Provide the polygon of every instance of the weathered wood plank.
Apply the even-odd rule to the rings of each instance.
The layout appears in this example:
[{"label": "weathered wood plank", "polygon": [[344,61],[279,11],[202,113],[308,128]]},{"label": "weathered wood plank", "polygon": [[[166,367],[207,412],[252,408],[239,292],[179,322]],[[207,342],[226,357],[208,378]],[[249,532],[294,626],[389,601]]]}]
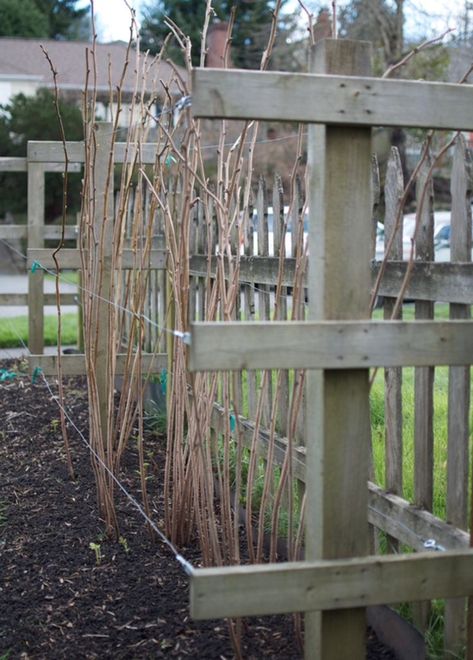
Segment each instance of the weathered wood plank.
[{"label": "weathered wood plank", "polygon": [[[27,238],[28,229],[27,225],[19,225],[10,224],[6,225],[0,225],[0,238],[8,240]],[[45,225],[42,230],[43,239],[57,239],[61,236],[62,230],[60,226],[52,225]],[[65,230],[65,239],[76,239],[76,228],[73,226],[68,226]]]},{"label": "weathered wood plank", "polygon": [[[371,129],[348,126],[336,127],[311,125],[308,138],[309,182],[309,316],[311,320],[369,318],[370,251],[372,198],[371,193]],[[308,560],[363,556],[369,551],[366,484],[369,473],[369,453],[370,425],[368,368],[354,371],[312,371],[307,374],[307,451],[305,555]],[[352,660],[360,660],[366,656],[365,643],[366,612],[361,607],[346,612],[314,613],[307,606],[305,618],[305,657],[337,660],[344,656],[348,647]],[[371,75],[371,43],[332,39],[319,42],[312,51],[311,70],[322,74]],[[357,259],[346,259],[347,254],[357,254]]]},{"label": "weathered wood plank", "polygon": [[[431,512],[433,501],[433,385],[434,373],[431,367],[423,367],[415,369],[415,408],[414,431],[415,450],[414,471],[414,497],[417,505]],[[419,172],[416,188],[417,203],[421,216],[417,218],[418,228],[415,243],[416,260],[424,261],[432,261],[434,256],[433,231],[434,227],[433,210],[433,187],[432,180],[427,178],[432,161],[429,153]],[[417,301],[415,308],[415,314],[416,320],[424,320],[433,319],[434,312],[432,303],[427,301]],[[420,207],[423,198],[422,210]]]},{"label": "weathered wood plank", "polygon": [[[447,519],[455,525],[464,529],[468,529],[468,491],[470,392],[470,367],[451,367],[449,371],[448,416],[447,494],[446,511]],[[450,247],[452,261],[471,262],[472,224],[471,200],[473,180],[471,155],[466,148],[464,137],[460,135],[457,139],[455,147],[452,167],[451,190],[452,205]],[[466,603],[464,598],[445,602],[445,621],[444,648],[453,655],[459,655],[466,642]],[[450,319],[471,319],[470,306],[466,305],[450,304]]]},{"label": "weathered wood plank", "polygon": [[383,366],[467,365],[473,363],[473,324],[469,321],[368,322],[354,321],[337,322],[333,321],[317,322],[273,322],[269,324],[258,322],[197,323],[192,325],[192,340],[189,368],[193,371],[201,371],[280,368],[331,369],[360,369]]},{"label": "weathered wood plank", "polygon": [[0,157],[0,172],[27,172],[27,159],[23,157]]},{"label": "weathered wood plank", "polygon": [[[58,141],[28,141],[27,159],[31,162],[36,162],[47,163],[48,167],[54,163],[65,163],[64,149],[63,144]],[[74,163],[84,163],[85,159],[84,142],[66,142],[66,148],[70,165],[70,171],[77,171],[74,167]],[[114,148],[114,160],[118,163],[122,163],[126,160],[127,163],[132,163],[136,156],[136,147],[132,144],[127,147],[126,143],[115,143]],[[156,143],[146,143],[140,145],[140,162],[151,164],[155,162],[158,146]]]},{"label": "weathered wood plank", "polygon": [[[462,304],[473,304],[473,263],[427,262],[416,262],[413,267],[412,276],[406,292],[406,299],[451,302]],[[241,255],[240,260],[240,281],[251,283],[259,282],[264,284],[275,285],[277,281],[279,261],[277,257],[264,257]],[[378,295],[395,298],[400,289],[408,264],[403,261],[388,261]],[[210,269],[208,257],[203,255],[192,255],[190,259],[190,274],[200,277],[216,277],[217,256],[210,257]],[[295,272],[295,260],[287,257],[282,282],[284,286],[292,286]],[[375,280],[380,266],[380,262],[371,262],[372,284]],[[304,281],[305,285],[307,281],[306,275]]]},{"label": "weathered wood plank", "polygon": [[[414,497],[416,504],[431,512],[433,501],[433,421],[434,409],[433,405],[434,371],[433,367],[416,367],[414,378],[414,489]],[[430,151],[428,153],[420,169],[416,183],[417,210],[415,240],[415,257],[417,261],[432,261],[434,257],[433,183],[429,173],[432,163]],[[412,612],[414,624],[423,632],[427,629],[431,610],[430,601],[414,603]],[[429,301],[415,301],[415,319],[420,320],[434,319],[434,304]]]},{"label": "weathered wood plank", "polygon": [[[405,298],[421,300],[452,302],[463,304],[473,304],[473,263],[450,263],[446,262],[438,263],[431,262],[427,263],[417,262],[413,264],[412,276],[407,289]],[[406,271],[407,262],[388,262],[379,291],[379,295],[395,297],[399,291]],[[373,284],[379,270],[380,262],[371,262]]]},{"label": "weathered wood plank", "polygon": [[[403,464],[402,423],[403,419],[402,402],[402,367],[396,367],[384,370],[385,387],[385,477],[387,490],[399,495],[402,494]],[[393,147],[387,165],[385,188],[385,253],[394,260],[402,260],[403,255],[402,216],[402,210],[401,206],[404,189],[404,181],[400,156],[397,148]],[[396,299],[386,297],[384,303],[384,319],[392,320]],[[398,545],[394,539],[388,538],[390,551],[398,551]],[[402,319],[402,306],[396,318]],[[391,247],[388,253],[389,243]]]},{"label": "weathered wood plank", "polygon": [[424,542],[429,539],[433,539],[441,546],[448,550],[460,549],[469,547],[469,537],[468,533],[440,519],[429,512],[418,508],[399,496],[386,492],[378,486],[369,481],[368,486],[368,520],[374,525],[406,545],[417,551],[425,550]]},{"label": "weathered wood plank", "polygon": [[[279,261],[279,257],[256,256],[241,255],[239,259],[240,271],[239,282],[244,283],[271,285],[275,286],[278,280]],[[190,258],[190,271],[191,275],[201,277],[206,277],[209,273],[212,278],[216,278],[217,256],[212,256],[210,260],[210,270],[208,257],[203,255],[192,255]],[[285,266],[282,281],[283,287],[292,286],[294,279],[296,260],[288,257],[285,261]],[[225,274],[228,278],[228,269]]]},{"label": "weathered wood plank", "polygon": [[[28,303],[28,293],[0,293],[0,305],[19,306],[26,306]],[[77,298],[77,294],[71,293],[61,294],[60,301],[61,305],[73,305],[78,304]],[[56,293],[46,293],[44,296],[44,305],[56,305]]]},{"label": "weathered wood plank", "polygon": [[[61,141],[29,141],[27,148],[27,160],[31,163],[65,163],[64,147]],[[70,163],[83,163],[85,159],[84,142],[73,142],[67,141],[66,144],[67,155]]]},{"label": "weathered wood plank", "polygon": [[196,117],[273,120],[305,122],[331,125],[394,126],[473,130],[473,119],[470,109],[473,102],[473,89],[467,85],[332,75],[303,74],[197,68],[193,70],[192,81],[193,94],[192,109]]},{"label": "weathered wood plank", "polygon": [[[55,376],[58,372],[58,357],[54,355],[28,355],[29,369],[31,375],[38,366],[46,376]],[[61,360],[62,372],[64,376],[77,376],[86,374],[86,367],[85,356],[82,354],[73,354],[69,355],[62,355]],[[148,373],[160,373],[162,369],[167,367],[167,354],[150,354],[142,353],[142,372],[144,376]],[[126,354],[117,354],[116,375],[124,375],[127,357]]]},{"label": "weathered wood plank", "polygon": [[[82,265],[80,254],[80,250],[76,248],[63,248],[57,255],[57,257],[60,268],[69,269],[80,269]],[[52,258],[53,249],[46,248],[40,249],[28,249],[27,255],[28,257],[28,269],[36,261],[46,268],[51,269],[55,269],[55,264]],[[150,250],[150,256],[149,261],[145,266],[154,269],[165,269],[166,255],[165,250],[159,249]],[[135,269],[137,266],[137,255],[132,249],[124,249],[122,255],[122,267],[125,269]]]},{"label": "weathered wood plank", "polygon": [[443,553],[422,553],[361,558],[295,562],[276,564],[197,569],[191,576],[191,617],[198,619],[233,617],[321,610],[333,610],[364,607],[371,605],[394,603],[405,600],[414,601],[445,597],[456,597],[473,593],[473,550],[460,550]]},{"label": "weathered wood plank", "polygon": [[28,229],[27,225],[21,225],[8,224],[4,225],[0,225],[0,239],[13,240],[23,239],[27,237]]},{"label": "weathered wood plank", "polygon": [[[36,163],[30,163],[28,167],[28,185],[27,208],[28,227],[27,234],[29,246],[33,248],[42,248],[44,244],[43,234],[44,226],[45,184],[44,169],[42,164]],[[28,276],[28,347],[31,353],[42,353],[44,348],[44,275],[43,271],[30,272]]]}]

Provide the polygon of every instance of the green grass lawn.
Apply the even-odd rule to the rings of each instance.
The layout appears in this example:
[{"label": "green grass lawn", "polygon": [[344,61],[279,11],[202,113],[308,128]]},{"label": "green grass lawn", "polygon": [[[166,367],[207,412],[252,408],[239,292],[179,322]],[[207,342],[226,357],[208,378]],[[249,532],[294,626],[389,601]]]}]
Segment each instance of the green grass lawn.
[{"label": "green grass lawn", "polygon": [[[16,317],[0,319],[0,348],[7,348],[22,347],[22,340],[26,345],[28,341],[28,320],[27,316]],[[61,316],[62,340],[62,345],[73,345],[77,343],[78,315],[73,313],[68,313]],[[57,320],[56,316],[45,316],[45,346],[53,346],[57,344]]]}]

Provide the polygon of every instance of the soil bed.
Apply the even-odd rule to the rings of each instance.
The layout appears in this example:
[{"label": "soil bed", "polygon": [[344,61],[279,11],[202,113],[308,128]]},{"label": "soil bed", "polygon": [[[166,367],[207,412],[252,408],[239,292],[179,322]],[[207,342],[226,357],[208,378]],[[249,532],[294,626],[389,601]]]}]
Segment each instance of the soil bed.
[{"label": "soil bed", "polygon": [[[140,514],[120,492],[117,496],[123,542],[112,543],[105,540],[95,501],[95,488],[87,449],[74,430],[69,429],[76,479],[71,482],[66,470],[57,403],[50,395],[41,376],[34,385],[28,375],[21,375],[21,362],[6,361],[0,367],[17,372],[17,377],[0,383],[0,587],[0,658],[115,658],[233,658],[233,653],[225,621],[194,622],[188,616],[188,579],[165,545],[150,539]],[[303,657],[295,642],[291,617],[266,617],[245,621],[242,652],[245,658],[277,658],[288,660]],[[150,484],[155,520],[161,528],[163,523],[162,478],[165,439],[150,435],[145,444],[152,453],[153,474]],[[66,384],[66,406],[76,425],[87,435],[87,404],[84,380],[71,378]],[[131,448],[128,452],[120,479],[139,500],[136,452]],[[370,634],[368,658],[395,658]],[[192,547],[180,548],[182,555],[195,565],[199,565],[199,550],[196,542]]]}]

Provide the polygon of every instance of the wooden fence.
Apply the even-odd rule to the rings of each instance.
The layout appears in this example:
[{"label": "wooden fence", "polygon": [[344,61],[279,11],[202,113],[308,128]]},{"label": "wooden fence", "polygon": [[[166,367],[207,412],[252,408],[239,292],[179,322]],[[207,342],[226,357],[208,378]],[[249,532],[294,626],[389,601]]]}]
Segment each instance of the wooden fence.
[{"label": "wooden fence", "polygon": [[[261,368],[283,368],[274,464],[281,467],[286,456],[289,403],[306,378],[306,369],[317,369],[328,385],[343,358],[345,367],[339,378],[348,379],[350,371],[391,364],[385,371],[386,464],[384,489],[370,481],[365,495],[368,465],[358,460],[359,434],[366,441],[366,430],[346,432],[356,448],[345,445],[344,478],[358,470],[353,488],[349,486],[341,493],[336,454],[325,456],[333,463],[333,489],[319,493],[318,518],[333,516],[333,527],[340,528],[340,509],[345,508],[346,538],[334,533],[335,542],[352,550],[343,556],[333,548],[319,548],[323,535],[317,522],[317,540],[309,522],[307,558],[321,562],[266,569],[278,586],[296,578],[294,591],[284,604],[287,612],[343,607],[360,608],[369,603],[471,594],[471,559],[468,553],[467,514],[471,339],[469,323],[432,323],[436,301],[449,302],[452,322],[468,320],[473,299],[473,266],[471,262],[471,175],[469,157],[461,137],[456,140],[452,170],[451,263],[434,263],[432,192],[422,195],[429,159],[418,175],[418,194],[425,196],[416,238],[413,265],[403,259],[402,231],[393,236],[404,188],[399,160],[395,151],[389,161],[385,187],[386,210],[384,220],[386,242],[393,245],[386,265],[373,261],[377,215],[377,199],[357,205],[357,190],[350,186],[352,198],[344,201],[354,212],[330,233],[330,241],[340,241],[340,253],[362,261],[363,277],[338,263],[335,286],[326,273],[317,272],[319,283],[309,282],[308,267],[331,243],[324,231],[311,230],[310,253],[304,250],[306,206],[300,183],[296,187],[291,210],[286,209],[280,181],[276,180],[269,194],[265,181],[259,181],[243,244],[236,237],[232,252],[239,268],[240,294],[234,321],[253,323],[255,336],[247,325],[193,328],[192,367],[198,369],[232,369],[250,365],[246,378],[248,394],[238,423],[242,433],[232,435],[251,446]],[[16,164],[29,172],[29,229],[14,229],[15,236],[29,237],[29,267],[35,260],[52,269],[51,251],[44,251],[43,239],[58,232],[44,226],[42,178],[46,167],[63,168],[64,154],[61,144],[30,143],[27,162]],[[193,611],[196,616],[235,615],[268,611],[267,584],[259,568],[240,568],[236,580],[260,580],[260,601],[249,604],[245,591],[234,582],[230,571],[217,573],[223,587],[217,610],[209,605],[205,597],[216,588],[211,568],[193,577]],[[205,322],[207,302],[219,261],[217,227],[209,225],[196,204],[191,232],[189,319]],[[446,521],[433,515],[433,466],[434,365],[449,364],[449,389]],[[399,582],[401,572],[395,559],[385,564],[368,560],[330,564],[327,559],[365,555],[364,540],[356,539],[356,528],[367,518],[372,527],[388,535],[389,549],[395,553],[401,544],[421,553],[428,538],[459,555],[419,556],[417,563],[403,563],[407,576],[404,583],[389,589],[381,579]],[[384,298],[384,317],[391,320],[396,300],[407,272],[411,274],[404,296],[415,302],[415,320],[427,322],[408,328],[392,324],[391,334],[374,324],[312,325],[306,319],[366,319],[367,300],[383,267],[378,294]],[[409,363],[415,365],[414,497],[412,503],[403,496],[402,367]],[[315,459],[310,457],[314,430],[322,421],[314,416],[314,384],[309,381],[307,396],[312,404],[299,413],[293,460],[293,475],[304,486]],[[42,356],[42,310],[45,300],[41,277],[30,275],[32,367],[39,365],[48,373],[54,373],[55,359]],[[162,245],[155,252],[145,315],[166,325],[167,305]],[[456,599],[447,603],[445,643],[447,650],[457,651],[465,640],[465,601]],[[412,117],[394,115],[397,123],[419,126],[430,122],[438,126],[470,128],[463,115],[435,117],[415,111]],[[285,361],[263,348],[259,322],[271,322],[275,345],[284,346]],[[340,171],[353,178],[349,157],[337,143],[336,131],[329,130],[328,153],[334,148]],[[323,580],[330,573],[322,601],[300,595],[318,572]],[[361,579],[347,596],[336,580],[351,570],[368,575],[367,587]],[[364,157],[369,151],[368,129],[340,128],[337,135],[359,139]],[[84,368],[83,356],[65,356],[64,373],[80,373]],[[357,186],[369,187],[369,179],[378,178],[365,157]],[[78,252],[61,251],[62,268],[80,267]],[[70,162],[84,162],[83,144],[67,144]],[[368,123],[391,123],[383,100]],[[258,434],[258,450],[263,461],[268,451],[268,431],[262,427]],[[456,106],[448,95],[456,95],[461,106],[466,91],[455,86],[444,91],[449,109]],[[217,433],[223,422],[224,410],[217,399],[212,420]],[[362,411],[367,412],[367,373],[359,384]],[[271,382],[267,390],[263,427],[269,424],[272,395]],[[311,211],[321,219],[319,190],[311,194]],[[336,332],[348,335],[357,355],[333,338]],[[417,605],[416,622],[424,627],[429,606]],[[155,346],[158,338],[155,324],[148,327],[147,347]],[[210,74],[197,74],[197,87],[216,84]],[[227,594],[234,588],[246,596],[228,607]],[[225,362],[225,346],[231,344],[242,357]],[[339,405],[358,416],[349,392]],[[168,366],[162,338],[157,370]],[[333,104],[328,112],[322,109],[316,121],[332,122]],[[364,305],[347,300],[354,287],[359,290]],[[359,645],[358,619],[355,615],[351,633]],[[346,515],[352,516],[350,497],[358,504],[355,518],[347,522]],[[238,101],[229,99],[232,116],[238,116]],[[296,305],[294,294],[302,284],[309,296],[300,295]],[[210,103],[201,113],[223,114]],[[342,500],[332,511],[327,503],[331,498]],[[414,579],[424,580],[429,571],[430,590]],[[339,616],[341,634],[343,638],[347,618]],[[149,144],[143,152],[154,159],[154,146]],[[273,111],[255,106],[256,117]],[[309,631],[307,656],[316,640]],[[394,94],[404,94],[402,83],[396,81]],[[327,42],[330,62],[337,47]],[[115,161],[120,162],[122,147],[116,144]],[[337,381],[335,397],[347,386]],[[334,198],[340,194],[335,185],[329,187]],[[292,118],[315,121],[311,114]],[[372,536],[372,550],[378,549],[378,539]],[[236,391],[244,391],[242,374]],[[241,328],[245,327],[245,342],[241,341]],[[331,440],[339,442],[339,428]],[[328,650],[322,657],[338,657]],[[1,228],[2,236],[14,230]],[[334,218],[342,212],[334,206]],[[311,467],[306,469],[307,450]],[[355,111],[353,122],[361,121]],[[300,339],[293,334],[300,327]]]},{"label": "wooden fence", "polygon": [[[306,657],[336,658],[362,656],[363,607],[369,604],[472,594],[470,583],[454,588],[463,560],[472,568],[467,529],[470,345],[471,275],[471,181],[468,160],[461,138],[457,139],[452,177],[452,263],[433,263],[432,193],[424,194],[412,265],[402,260],[402,238],[393,239],[391,257],[381,280],[379,294],[385,297],[385,316],[391,320],[406,272],[410,277],[404,296],[415,301],[415,323],[357,323],[353,320],[367,317],[366,296],[370,287],[369,256],[374,234],[367,204],[370,126],[378,124],[472,129],[466,108],[472,91],[463,87],[346,77],[350,75],[369,75],[363,44],[325,41],[316,51],[316,72],[341,74],[345,77],[304,77],[237,72],[195,71],[194,111],[197,116],[298,120],[329,125],[309,131],[309,156],[318,174],[312,177],[310,243],[309,317],[320,322],[254,324],[235,323],[193,325],[190,369],[206,371],[243,368],[305,368],[318,370],[309,373],[307,446],[294,449],[294,473],[309,486],[306,562],[279,566],[206,569],[194,575],[191,601],[194,615],[202,618],[288,611],[306,611]],[[447,523],[433,516],[433,399],[434,365],[449,364],[449,427],[447,473]],[[370,482],[366,501],[367,457],[367,376],[362,367],[390,366],[385,370],[386,462],[386,492]],[[413,504],[403,499],[401,368],[415,366],[415,467]],[[424,553],[412,559],[359,559],[369,552],[362,532],[367,515],[371,524],[389,535],[393,551],[399,542],[422,552],[431,538],[448,551],[430,557]],[[247,256],[240,258],[245,287],[258,291],[274,284],[275,259]],[[404,186],[395,154],[388,165],[385,224],[387,241],[392,235]],[[455,600],[446,606],[446,649],[458,651],[465,634],[464,600]],[[435,301],[450,302],[450,322],[432,322]],[[205,271],[191,265],[196,290]],[[380,272],[380,263],[371,263],[371,286]],[[415,618],[425,624],[426,606],[420,604]],[[273,458],[277,464],[284,456],[284,438]],[[442,564],[450,574],[440,587],[440,577]],[[317,101],[314,106],[305,102],[310,89]],[[361,576],[348,587],[351,569]],[[425,167],[419,173],[419,191],[426,176]],[[267,440],[262,432],[260,442],[263,455]],[[372,583],[369,575],[375,564],[378,572]],[[455,548],[466,549],[458,555],[447,552]],[[389,579],[383,573],[396,565]],[[342,557],[360,557],[344,563]],[[325,610],[320,619],[313,610]]]},{"label": "wooden fence", "polygon": [[[27,224],[0,224],[0,238],[9,241],[24,240],[28,247],[34,249],[42,249],[48,240],[58,241],[61,235],[61,227],[54,225],[45,224],[45,172],[63,172],[63,164],[45,162],[39,163],[27,158],[1,157],[0,162],[0,172],[26,174],[28,178],[27,219]],[[44,294],[44,271],[38,271],[35,278],[29,274],[28,293],[6,292],[0,294],[0,305],[17,306],[29,306],[29,346],[31,351],[35,353],[42,353],[44,346],[44,316],[43,311],[44,305],[56,305],[56,294]],[[61,297],[61,305],[76,305],[78,300],[76,294],[64,293]],[[77,238],[77,231],[75,226],[67,226],[65,230],[65,238],[69,240]],[[71,166],[71,171],[79,171],[78,163]]]}]

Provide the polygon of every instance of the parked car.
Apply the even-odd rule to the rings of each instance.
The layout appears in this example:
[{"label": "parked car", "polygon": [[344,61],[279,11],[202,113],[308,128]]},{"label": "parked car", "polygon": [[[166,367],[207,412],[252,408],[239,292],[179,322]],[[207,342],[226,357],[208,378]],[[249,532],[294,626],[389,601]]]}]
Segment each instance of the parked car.
[{"label": "parked car", "polygon": [[[415,232],[416,214],[412,213],[404,215],[403,222],[403,260],[407,260],[410,258],[412,243],[412,238]],[[447,260],[450,258],[444,259],[437,258],[437,237],[444,227],[450,226],[450,221],[451,211],[438,211],[434,213],[434,243],[436,251],[435,256],[435,260]],[[385,238],[384,225],[378,222],[377,229],[375,260],[381,260],[384,258],[385,248]]]}]

